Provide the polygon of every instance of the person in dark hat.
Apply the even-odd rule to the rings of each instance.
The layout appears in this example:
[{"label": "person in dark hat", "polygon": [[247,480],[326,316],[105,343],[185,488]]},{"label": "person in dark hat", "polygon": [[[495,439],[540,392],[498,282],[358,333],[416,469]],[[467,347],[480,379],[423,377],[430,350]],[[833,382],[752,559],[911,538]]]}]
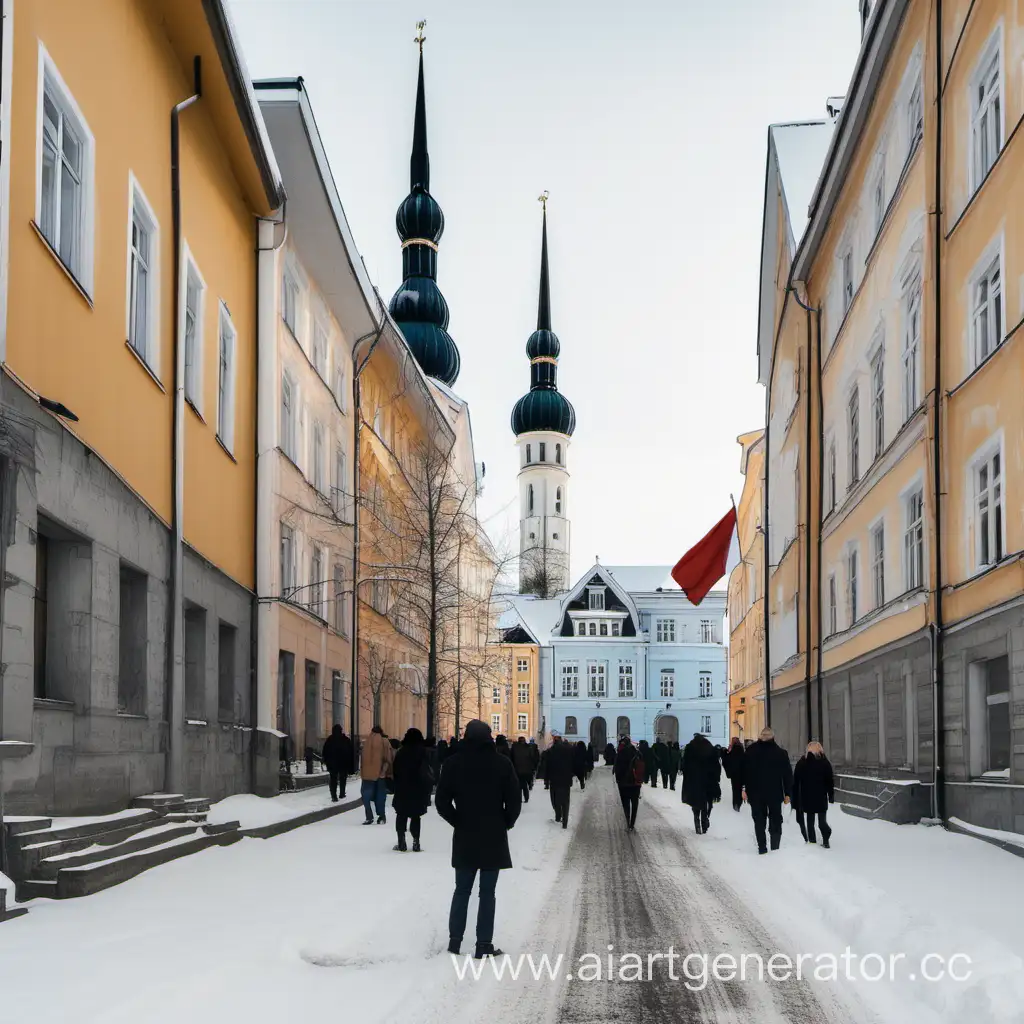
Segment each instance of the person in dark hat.
[{"label": "person in dark hat", "polygon": [[513,827],[521,812],[521,792],[511,760],[496,752],[488,725],[478,719],[467,723],[464,737],[456,752],[444,761],[435,796],[435,807],[439,815],[453,827],[452,860],[456,881],[449,917],[449,953],[459,954],[466,927],[470,897],[478,872],[480,877],[475,954],[477,958],[503,954],[493,946],[496,885],[499,871],[512,867],[507,832]]},{"label": "person in dark hat", "polygon": [[329,787],[332,802],[337,802],[340,788],[340,797],[345,798],[347,777],[354,771],[354,749],[351,739],[345,735],[341,724],[335,724],[330,735],[325,742],[322,749],[322,761],[329,774]]}]

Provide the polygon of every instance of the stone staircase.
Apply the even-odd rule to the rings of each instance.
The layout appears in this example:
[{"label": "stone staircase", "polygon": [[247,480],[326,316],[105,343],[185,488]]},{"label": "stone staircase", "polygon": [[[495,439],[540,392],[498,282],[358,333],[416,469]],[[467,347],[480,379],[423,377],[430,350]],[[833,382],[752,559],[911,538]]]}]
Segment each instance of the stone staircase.
[{"label": "stone staircase", "polygon": [[836,772],[835,778],[835,801],[845,813],[868,819],[878,818],[900,824],[915,823],[930,815],[931,785],[912,776],[900,777],[894,775],[886,778]]},{"label": "stone staircase", "polygon": [[214,845],[228,845],[242,838],[237,821],[212,826],[206,822],[210,802],[202,798],[186,799],[181,794],[158,793],[137,798],[129,811],[65,825],[55,825],[50,817],[26,818],[5,821],[10,872],[20,901],[38,897],[62,899],[88,895],[124,881],[148,869]]}]

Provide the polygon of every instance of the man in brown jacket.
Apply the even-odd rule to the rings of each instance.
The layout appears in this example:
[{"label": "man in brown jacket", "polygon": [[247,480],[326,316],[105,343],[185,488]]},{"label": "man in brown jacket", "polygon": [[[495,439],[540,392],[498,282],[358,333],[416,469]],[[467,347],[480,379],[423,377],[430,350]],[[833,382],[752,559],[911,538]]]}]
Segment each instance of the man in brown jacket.
[{"label": "man in brown jacket", "polygon": [[360,769],[361,779],[361,795],[366,817],[363,825],[372,824],[374,820],[371,808],[371,801],[375,806],[377,815],[376,820],[378,824],[385,823],[385,812],[387,792],[386,778],[391,777],[393,761],[393,751],[380,726],[374,726],[362,749]]}]

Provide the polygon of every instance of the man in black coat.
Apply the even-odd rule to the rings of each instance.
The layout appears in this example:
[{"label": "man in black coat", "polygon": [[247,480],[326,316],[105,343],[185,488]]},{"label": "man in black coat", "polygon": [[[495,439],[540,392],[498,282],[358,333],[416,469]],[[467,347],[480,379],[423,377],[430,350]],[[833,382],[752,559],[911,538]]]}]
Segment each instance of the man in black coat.
[{"label": "man in black coat", "polygon": [[514,825],[521,811],[520,789],[510,760],[498,754],[492,741],[490,728],[483,721],[475,720],[468,723],[459,751],[444,762],[435,797],[435,806],[439,815],[453,827],[452,864],[456,874],[456,883],[449,918],[449,953],[460,954],[467,919],[469,902],[477,871],[480,875],[475,954],[476,958],[502,954],[493,945],[496,885],[499,871],[512,867],[507,833]]},{"label": "man in black coat", "polygon": [[574,760],[573,747],[562,739],[560,733],[552,731],[553,742],[546,752],[545,765],[545,778],[550,789],[552,806],[555,813],[555,820],[562,823],[563,829],[567,828],[571,787],[574,774]]},{"label": "man in black coat", "polygon": [[743,781],[743,769],[745,753],[745,749],[738,737],[733,737],[730,746],[722,755],[721,759],[724,770],[731,783],[733,808],[738,812],[742,805]]},{"label": "man in black coat", "polygon": [[340,797],[345,798],[347,777],[355,770],[353,743],[344,733],[341,724],[335,724],[330,735],[325,742],[322,749],[322,761],[329,774],[329,787],[332,802],[338,802],[340,785]]},{"label": "man in black coat", "polygon": [[721,797],[720,779],[721,768],[717,752],[705,735],[697,733],[682,752],[682,801],[692,806],[696,834],[707,833],[713,803]]},{"label": "man in black coat", "polygon": [[772,850],[777,850],[781,844],[782,822],[782,805],[790,802],[792,787],[792,769],[788,753],[775,742],[773,730],[768,726],[761,731],[759,740],[751,745],[744,755],[743,774],[745,797],[751,808],[759,854],[768,853],[765,831],[766,821]]},{"label": "man in black coat", "polygon": [[525,738],[520,736],[511,747],[511,760],[516,773],[524,803],[529,801],[529,794],[532,781],[534,760],[530,745],[526,743]]}]

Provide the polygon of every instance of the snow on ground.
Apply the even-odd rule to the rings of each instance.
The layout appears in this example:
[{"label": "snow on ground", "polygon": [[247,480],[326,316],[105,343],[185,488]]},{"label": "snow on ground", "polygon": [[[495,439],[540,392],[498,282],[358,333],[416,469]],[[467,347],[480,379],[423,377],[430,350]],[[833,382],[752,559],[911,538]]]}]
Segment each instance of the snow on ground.
[{"label": "snow on ground", "polygon": [[[297,817],[332,805],[328,787],[314,787],[307,790],[292,791],[272,797],[262,797],[252,794],[240,794],[228,797],[212,805],[206,819],[211,825],[239,821],[241,829],[247,829],[266,826]],[[354,787],[350,781],[344,801],[351,800],[358,796],[358,780]]]},{"label": "snow on ground", "polygon": [[[32,831],[47,831],[64,828],[90,825],[102,822],[115,822],[121,820],[134,818],[149,813],[148,809],[140,808],[130,808],[125,810],[106,815],[67,817],[54,816],[49,818],[51,823],[47,829],[40,829]],[[8,823],[30,821],[45,821],[48,817],[35,815],[27,816],[18,816],[4,815],[4,821]]]},{"label": "snow on ground", "polygon": [[[75,901],[32,900],[28,916],[0,927],[0,989],[4,1020],[32,1019],[33,1024],[179,1024],[183,1021],[324,1019],[337,1014],[375,1024],[404,1018],[419,1024],[462,1024],[461,1008],[471,1001],[464,987],[460,992],[446,949],[448,912],[454,878],[450,864],[451,830],[431,809],[423,823],[423,854],[396,853],[392,808],[386,825],[364,826],[358,809],[268,840],[247,839],[228,847],[215,847],[151,870],[111,889]],[[539,785],[510,836],[514,869],[503,873],[498,885],[496,941],[512,949],[529,949],[530,934],[574,831],[554,825],[547,793]],[[273,799],[294,803],[313,794],[295,793]],[[476,913],[476,897],[470,905],[469,947]]]},{"label": "snow on ground", "polygon": [[[782,849],[759,857],[749,811],[734,812],[726,799],[714,808],[710,830],[698,848],[721,877],[748,902],[752,913],[791,947],[783,952],[842,954],[848,946],[859,957],[880,953],[888,966],[890,955],[905,954],[896,964],[895,980],[854,981],[858,996],[884,1020],[934,1024],[972,1019],[979,1022],[1024,1022],[1024,931],[1010,905],[1018,905],[1024,866],[1018,857],[978,840],[929,826],[901,826],[830,811],[829,819],[834,831],[831,850],[804,844],[791,809],[785,808]],[[926,982],[921,976],[921,960],[929,954],[969,956],[970,980]],[[643,797],[677,805],[682,828],[693,829],[690,808],[680,805],[680,793],[645,789]],[[941,968],[938,960],[923,965],[933,974]],[[950,964],[956,973],[968,968],[964,960]],[[643,802],[637,828],[642,827]]]},{"label": "snow on ground", "polygon": [[951,823],[974,834],[1015,846],[1024,847],[1024,834],[988,828],[971,824],[958,818],[954,817],[949,819]]}]

